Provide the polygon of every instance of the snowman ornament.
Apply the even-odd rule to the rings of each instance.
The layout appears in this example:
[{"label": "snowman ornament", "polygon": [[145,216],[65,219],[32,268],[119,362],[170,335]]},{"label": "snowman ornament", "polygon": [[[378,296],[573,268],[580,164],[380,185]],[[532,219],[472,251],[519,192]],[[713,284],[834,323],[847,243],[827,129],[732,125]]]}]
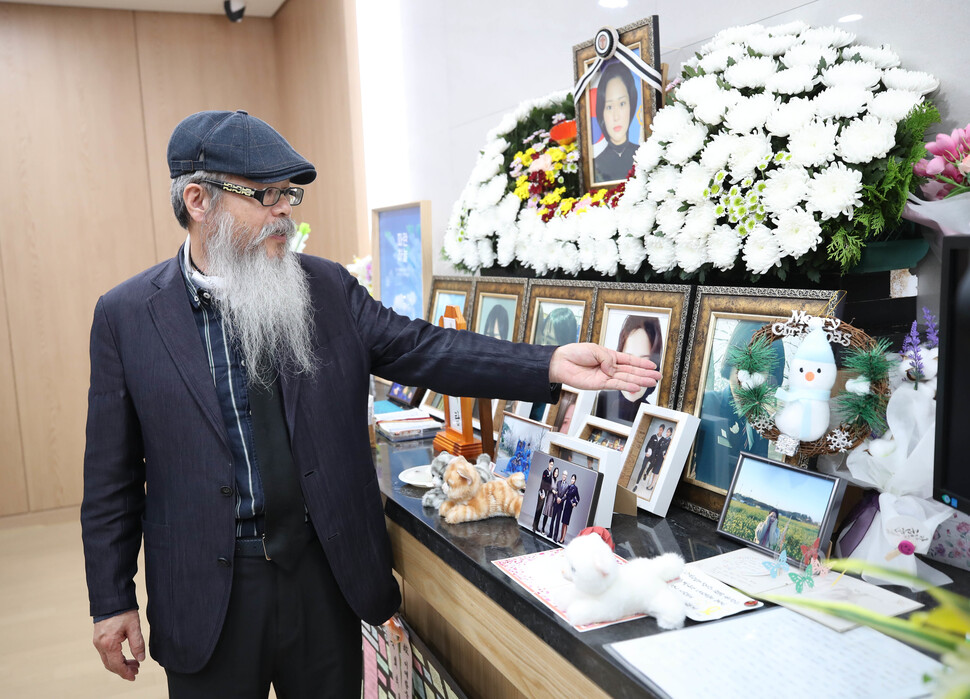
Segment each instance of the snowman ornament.
[{"label": "snowman ornament", "polygon": [[790,456],[797,450],[799,442],[810,442],[820,439],[828,431],[830,419],[830,400],[837,374],[834,354],[825,331],[821,326],[817,326],[807,334],[790,362],[788,388],[777,389],[776,398],[785,404],[775,415],[775,423],[782,435],[776,444],[780,450]]}]

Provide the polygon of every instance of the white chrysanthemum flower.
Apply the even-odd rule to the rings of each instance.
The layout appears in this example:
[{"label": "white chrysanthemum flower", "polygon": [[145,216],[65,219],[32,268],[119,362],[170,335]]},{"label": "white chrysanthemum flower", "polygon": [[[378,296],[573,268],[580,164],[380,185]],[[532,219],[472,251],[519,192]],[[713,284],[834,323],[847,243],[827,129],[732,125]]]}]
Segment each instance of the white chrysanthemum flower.
[{"label": "white chrysanthemum flower", "polygon": [[494,265],[496,257],[494,245],[491,239],[486,239],[478,241],[478,252],[482,268],[492,267]]},{"label": "white chrysanthemum flower", "polygon": [[646,252],[642,238],[627,236],[620,236],[617,242],[618,254],[619,262],[628,272],[633,273],[640,269],[643,262],[646,258]]},{"label": "white chrysanthemum flower", "polygon": [[497,155],[502,155],[509,147],[509,142],[503,138],[497,138],[488,141],[482,151],[482,157],[491,158]]},{"label": "white chrysanthemum flower", "polygon": [[675,253],[678,266],[686,272],[690,273],[695,271],[709,261],[707,254],[707,232],[680,236],[675,243]]},{"label": "white chrysanthemum flower", "polygon": [[700,62],[696,55],[694,55],[687,59],[682,65],[682,70],[685,66],[696,70],[699,66]]},{"label": "white chrysanthemum flower", "polygon": [[659,163],[664,151],[664,147],[657,138],[652,137],[641,144],[634,155],[634,161],[638,169],[648,173],[654,169]]},{"label": "white chrysanthemum flower", "polygon": [[810,178],[806,170],[798,166],[789,165],[772,171],[768,174],[768,178],[761,193],[761,201],[767,212],[780,213],[806,200]]},{"label": "white chrysanthemum flower", "polygon": [[851,219],[854,213],[855,208],[861,205],[862,176],[861,171],[847,167],[840,161],[815,174],[809,184],[808,199],[809,208],[818,212],[823,220],[833,218],[841,214]]},{"label": "white chrysanthemum flower", "polygon": [[478,184],[483,183],[496,176],[501,170],[505,159],[501,153],[496,153],[488,156],[483,153],[478,159],[469,179],[469,184]]},{"label": "white chrysanthemum flower", "polygon": [[749,38],[747,42],[748,46],[756,52],[765,56],[778,56],[783,54],[797,41],[796,37],[789,34],[782,34],[776,35],[763,34]]},{"label": "white chrysanthemum flower", "polygon": [[790,34],[797,35],[809,28],[809,25],[803,21],[799,20],[795,20],[787,23],[768,27],[767,30],[770,35],[775,36]]},{"label": "white chrysanthemum flower", "polygon": [[845,61],[822,70],[822,82],[829,87],[841,85],[871,89],[880,81],[883,71],[871,63],[863,61]]},{"label": "white chrysanthemum flower", "polygon": [[716,225],[717,217],[715,210],[715,205],[711,202],[707,201],[691,207],[686,214],[682,231],[682,235],[688,235],[697,236],[702,235],[706,236]]},{"label": "white chrysanthemum flower", "polygon": [[443,245],[444,252],[448,259],[455,263],[465,263],[461,256],[462,251],[461,244],[457,230],[449,230],[449,234],[444,236]]},{"label": "white chrysanthemum flower", "polygon": [[521,207],[521,200],[512,192],[506,194],[497,206],[497,213],[498,225],[501,227],[515,223],[516,218]]},{"label": "white chrysanthemum flower", "polygon": [[743,257],[748,270],[756,274],[764,274],[780,262],[783,254],[777,242],[771,232],[764,225],[758,225],[745,237]]},{"label": "white chrysanthemum flower", "polygon": [[663,273],[672,269],[676,266],[676,253],[674,243],[672,239],[660,236],[650,236],[645,239],[645,248],[650,265],[655,271]]},{"label": "white chrysanthemum flower", "polygon": [[839,48],[846,46],[852,43],[856,38],[855,34],[851,33],[839,28],[830,26],[828,27],[812,27],[802,32],[799,38],[806,43],[812,43]]},{"label": "white chrysanthemum flower", "polygon": [[707,100],[711,94],[721,91],[718,85],[716,76],[707,74],[689,79],[680,84],[676,89],[676,98],[692,108],[694,108],[700,103]]},{"label": "white chrysanthemum flower", "polygon": [[711,171],[716,171],[725,167],[735,147],[735,142],[741,137],[727,133],[719,133],[710,140],[702,152],[700,161],[702,166]]},{"label": "white chrysanthemum flower", "polygon": [[766,81],[765,89],[776,94],[793,95],[809,92],[814,88],[817,76],[817,69],[813,66],[802,64],[779,71]]},{"label": "white chrysanthemum flower", "polygon": [[461,250],[460,254],[460,258],[466,266],[473,270],[481,269],[482,263],[479,253],[478,241],[472,240],[463,240],[458,244]]},{"label": "white chrysanthemum flower", "polygon": [[923,95],[915,91],[892,89],[887,90],[877,93],[869,105],[868,112],[881,119],[898,122],[905,118],[912,109],[924,101]]},{"label": "white chrysanthemum flower", "polygon": [[816,121],[803,126],[797,131],[791,134],[788,145],[793,164],[805,167],[818,167],[833,159],[836,145],[835,141],[838,129],[837,124],[823,121]]},{"label": "white chrysanthemum flower", "polygon": [[740,59],[734,64],[726,68],[723,74],[725,80],[734,87],[741,88],[757,88],[764,87],[767,79],[776,72],[777,68],[775,60],[768,57],[752,57],[748,56]]},{"label": "white chrysanthemum flower", "polygon": [[618,268],[619,259],[619,255],[616,242],[611,239],[598,240],[591,244],[590,248],[592,253],[592,268],[599,273],[609,276],[615,276]]},{"label": "white chrysanthemum flower", "polygon": [[740,137],[734,142],[734,147],[730,156],[729,161],[732,178],[736,181],[752,173],[766,158],[770,158],[772,154],[772,148],[770,140],[762,134],[754,134]]},{"label": "white chrysanthemum flower", "polygon": [[686,212],[680,211],[681,203],[671,198],[664,202],[658,207],[655,219],[657,228],[667,236],[676,236],[682,228],[686,217]]},{"label": "white chrysanthemum flower", "polygon": [[730,131],[740,134],[748,134],[757,129],[763,129],[768,116],[772,113],[779,104],[777,98],[770,94],[759,94],[749,97],[743,97],[733,106],[727,112],[724,122]]},{"label": "white chrysanthemum flower", "polygon": [[559,247],[559,252],[558,256],[559,266],[562,270],[570,274],[577,274],[581,269],[581,265],[582,259],[580,255],[578,245],[572,242],[564,242]]},{"label": "white chrysanthemum flower", "polygon": [[929,73],[917,71],[911,71],[899,68],[894,68],[885,72],[882,78],[882,82],[887,88],[913,91],[923,94],[927,94],[937,89],[939,85],[939,81]]},{"label": "white chrysanthemum flower", "polygon": [[666,159],[670,162],[677,165],[683,165],[703,148],[708,132],[706,127],[700,124],[694,124],[684,129],[678,133],[673,141],[669,143],[666,149]]},{"label": "white chrysanthemum flower", "polygon": [[766,128],[769,133],[775,136],[789,136],[813,121],[816,116],[815,105],[811,99],[798,97],[791,99],[786,103],[779,105],[766,120]]},{"label": "white chrysanthemum flower", "polygon": [[[752,24],[750,25],[742,25],[730,27],[722,30],[715,35],[710,43],[720,45],[737,44],[746,42],[755,36],[767,33],[766,28],[759,24]],[[705,53],[702,47],[701,53]]]},{"label": "white chrysanthemum flower", "polygon": [[623,195],[617,204],[617,208],[623,209],[630,208],[637,202],[643,200],[646,195],[647,177],[643,170],[639,169],[635,169],[634,176],[627,179]]},{"label": "white chrysanthemum flower", "polygon": [[786,67],[791,68],[797,65],[807,65],[814,68],[819,65],[820,59],[824,58],[827,65],[834,64],[838,56],[838,51],[830,46],[822,45],[815,43],[796,44],[781,57],[781,61]]},{"label": "white chrysanthemum flower", "polygon": [[894,121],[882,120],[870,114],[861,119],[853,120],[843,128],[839,136],[837,152],[846,163],[867,163],[876,158],[884,158],[895,145],[896,125]]},{"label": "white chrysanthemum flower", "polygon": [[735,61],[745,55],[744,49],[737,44],[714,50],[701,58],[698,64],[701,69],[708,73],[722,72],[726,69],[729,57]]},{"label": "white chrysanthemum flower", "polygon": [[862,45],[845,48],[843,54],[843,59],[846,60],[852,59],[854,55],[858,55],[862,60],[870,63],[883,70],[900,66],[900,57],[889,49],[887,45],[883,45],[879,48]]},{"label": "white chrysanthemum flower", "polygon": [[815,250],[822,239],[822,232],[821,227],[813,214],[800,207],[795,207],[779,213],[773,220],[776,227],[775,237],[779,246],[785,254],[798,258],[805,254],[810,250]]},{"label": "white chrysanthemum flower", "polygon": [[618,228],[622,235],[643,237],[650,233],[654,227],[657,209],[657,204],[651,201],[641,201],[629,210],[623,213],[622,217],[618,222]]},{"label": "white chrysanthemum flower", "polygon": [[514,225],[507,228],[503,234],[498,237],[496,247],[497,263],[501,266],[507,266],[511,264],[515,258],[515,254],[519,232],[519,227]]},{"label": "white chrysanthemum flower", "polygon": [[708,237],[708,257],[715,267],[721,270],[731,269],[734,265],[743,242],[741,234],[731,226],[722,224],[715,227]]},{"label": "white chrysanthemum flower", "polygon": [[694,123],[690,113],[684,105],[679,103],[675,103],[665,107],[657,112],[653,119],[651,126],[651,137],[663,143],[671,142],[680,132]]},{"label": "white chrysanthemum flower", "polygon": [[603,240],[614,237],[617,233],[618,225],[612,208],[603,206],[591,208],[582,215],[582,227],[585,234],[592,239]]},{"label": "white chrysanthemum flower", "polygon": [[[676,199],[690,203],[699,203],[705,199],[704,191],[709,185],[712,175],[711,171],[704,167],[700,163],[692,162],[684,166],[676,191]],[[628,190],[623,195],[627,196]]]},{"label": "white chrysanthemum flower", "polygon": [[676,167],[668,165],[659,168],[653,172],[647,184],[647,196],[649,200],[659,203],[671,198],[679,183],[680,175]]},{"label": "white chrysanthemum flower", "polygon": [[506,175],[500,174],[485,182],[479,190],[475,205],[480,209],[495,206],[504,195],[505,195],[509,181]]},{"label": "white chrysanthemum flower", "polygon": [[730,108],[741,98],[741,93],[737,90],[719,90],[715,93],[712,93],[694,108],[694,116],[701,121],[707,124],[713,125],[717,125],[722,122],[727,111]]},{"label": "white chrysanthemum flower", "polygon": [[841,85],[824,89],[814,99],[815,107],[819,116],[823,118],[849,118],[854,117],[866,109],[873,96],[872,92],[866,88]]}]

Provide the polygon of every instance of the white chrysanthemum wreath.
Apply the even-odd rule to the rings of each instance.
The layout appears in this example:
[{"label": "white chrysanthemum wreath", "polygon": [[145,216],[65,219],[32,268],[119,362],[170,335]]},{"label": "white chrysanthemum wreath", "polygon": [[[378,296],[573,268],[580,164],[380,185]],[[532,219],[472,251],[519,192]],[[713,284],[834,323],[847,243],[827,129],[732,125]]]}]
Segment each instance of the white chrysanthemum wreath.
[{"label": "white chrysanthemum wreath", "polygon": [[559,93],[519,107],[490,134],[468,184],[454,208],[443,245],[446,258],[468,270],[519,263],[539,275],[551,272],[574,274],[587,269],[612,277],[622,268],[690,278],[714,270],[741,269],[753,280],[769,272],[781,278],[796,268],[815,280],[823,269],[847,270],[859,261],[864,245],[897,224],[912,183],[912,166],[923,154],[923,131],[940,115],[923,97],[939,85],[932,75],[898,68],[901,59],[888,48],[853,45],[854,35],[835,27],[812,28],[799,22],[768,28],[756,25],[723,30],[682,67],[682,83],[653,120],[651,136],[637,150],[634,175],[608,197],[580,197],[558,173],[560,186],[525,199],[529,184],[523,180],[522,151],[512,167],[512,152],[525,146],[507,140],[525,120],[540,121],[541,111],[573,111],[569,93]]}]

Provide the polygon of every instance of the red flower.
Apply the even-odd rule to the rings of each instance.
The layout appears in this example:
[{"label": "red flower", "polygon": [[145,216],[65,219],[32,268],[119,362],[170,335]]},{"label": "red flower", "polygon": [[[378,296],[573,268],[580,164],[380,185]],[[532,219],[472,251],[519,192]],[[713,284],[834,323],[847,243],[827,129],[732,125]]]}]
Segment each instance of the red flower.
[{"label": "red flower", "polygon": [[575,119],[571,120],[563,121],[557,124],[550,129],[550,138],[562,145],[566,145],[575,141],[577,137],[577,128]]}]

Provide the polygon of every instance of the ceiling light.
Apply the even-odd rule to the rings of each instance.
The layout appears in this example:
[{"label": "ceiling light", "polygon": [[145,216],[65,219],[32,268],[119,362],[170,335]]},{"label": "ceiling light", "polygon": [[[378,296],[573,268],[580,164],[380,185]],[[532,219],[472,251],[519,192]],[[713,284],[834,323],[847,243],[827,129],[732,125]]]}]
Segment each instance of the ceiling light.
[{"label": "ceiling light", "polygon": [[847,23],[857,21],[864,17],[860,14],[851,14],[842,17],[838,19],[838,23]]}]

